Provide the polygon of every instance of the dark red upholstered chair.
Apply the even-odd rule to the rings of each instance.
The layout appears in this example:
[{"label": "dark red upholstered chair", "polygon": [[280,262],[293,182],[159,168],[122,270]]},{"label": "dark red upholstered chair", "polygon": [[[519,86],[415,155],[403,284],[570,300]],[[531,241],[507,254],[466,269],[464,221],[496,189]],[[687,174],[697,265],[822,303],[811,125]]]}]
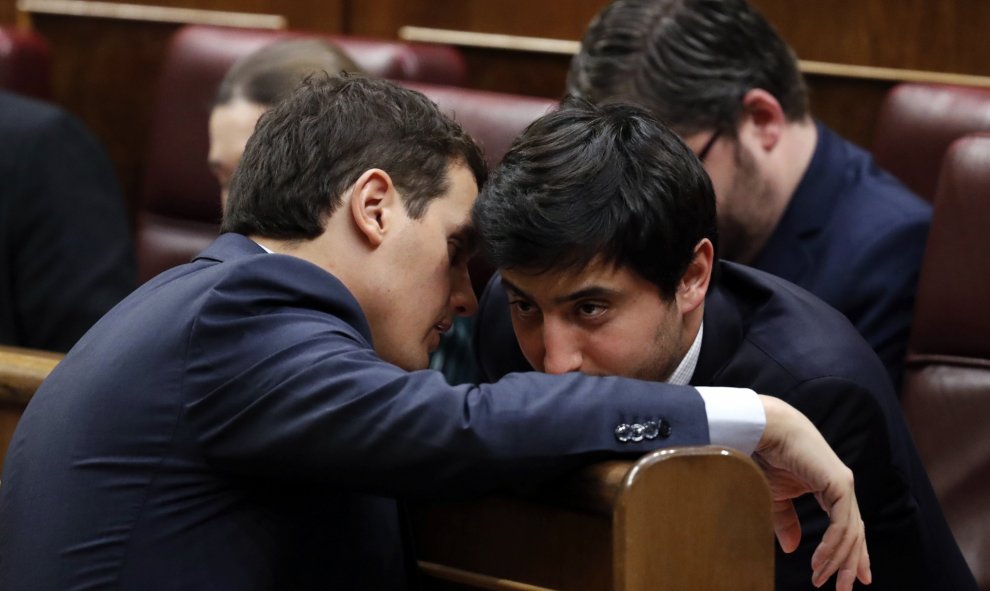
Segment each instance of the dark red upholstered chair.
[{"label": "dark red upholstered chair", "polygon": [[0,88],[11,92],[44,100],[51,100],[51,55],[48,45],[42,37],[33,31],[11,27],[0,26]]},{"label": "dark red upholstered chair", "polygon": [[990,230],[990,134],[978,134],[954,142],[946,155],[935,200],[933,219],[921,273],[906,366],[902,398],[903,407],[921,455],[952,530],[982,589],[990,591]]},{"label": "dark red upholstered chair", "polygon": [[929,201],[933,199],[943,156],[951,143],[965,134],[990,130],[990,88],[980,88],[912,83],[903,83],[894,87],[888,94],[881,108],[872,149],[878,164],[895,175],[916,193]]},{"label": "dark red upholstered chair", "polygon": [[315,37],[330,40],[348,53],[356,63],[372,75],[403,80],[412,79],[448,84],[462,84],[466,78],[466,66],[462,55],[455,49],[445,46],[294,32],[213,27],[192,25],[181,28],[171,40],[162,69],[152,121],[139,205],[138,234],[139,279],[144,281],[166,269],[186,262],[216,237],[220,215],[220,190],[206,163],[209,143],[207,128],[211,106],[218,86],[229,67],[239,58],[265,45],[286,38]]},{"label": "dark red upholstered chair", "polygon": [[[446,113],[454,118],[484,149],[488,165],[492,168],[499,163],[515,138],[534,120],[557,106],[558,102],[550,99],[448,87],[404,81],[404,86],[420,91],[433,100]],[[476,294],[480,295],[493,271],[492,267],[482,259],[477,257],[470,262],[471,279]]]}]

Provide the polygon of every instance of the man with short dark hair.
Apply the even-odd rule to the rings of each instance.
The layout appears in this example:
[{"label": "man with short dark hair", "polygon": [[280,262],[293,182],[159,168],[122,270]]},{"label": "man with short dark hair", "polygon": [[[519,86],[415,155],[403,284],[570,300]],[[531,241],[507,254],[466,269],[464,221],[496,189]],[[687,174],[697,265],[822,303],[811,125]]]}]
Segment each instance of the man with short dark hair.
[{"label": "man with short dark hair", "polygon": [[[714,194],[707,174],[687,146],[640,107],[624,104],[595,105],[574,99],[533,123],[511,148],[482,191],[473,214],[486,256],[501,270],[487,286],[476,321],[479,364],[490,379],[532,369],[554,374],[615,375],[680,384],[745,387],[780,397],[808,416],[854,473],[870,548],[874,590],[976,590],[974,581],[946,523],[910,437],[882,364],[845,318],[804,290],[770,274],[719,260]],[[812,589],[804,573],[816,549],[804,542],[793,554],[777,553],[777,589]],[[806,540],[816,540],[828,517],[809,495],[797,503]]]},{"label": "man with short dark hair", "polygon": [[597,102],[620,99],[637,103],[671,126],[702,159],[715,187],[723,258],[764,270],[804,287],[846,315],[882,359],[897,391],[900,385],[920,264],[930,220],[930,207],[890,175],[876,168],[871,156],[811,118],[805,86],[794,54],[765,19],[744,0],[615,0],[592,21],[570,68],[568,91]]},{"label": "man with short dark hair", "polygon": [[[842,591],[871,576],[852,476],[805,417],[781,401],[745,390],[692,388],[613,378],[525,374],[488,386],[449,386],[439,372],[422,370],[454,315],[471,313],[477,307],[465,265],[474,241],[470,212],[486,173],[480,151],[469,137],[424,96],[383,81],[355,77],[312,80],[262,116],[231,183],[221,237],[190,263],[165,272],[140,288],[107,314],[58,365],[31,400],[11,441],[0,489],[0,589],[404,589],[415,568],[396,497],[476,494],[499,488],[530,488],[575,467],[620,453],[639,454],[662,445],[719,443],[758,453],[775,493],[775,526],[783,546],[795,547],[801,534],[789,500],[807,490],[816,493],[834,521],[804,576],[820,581],[839,571]],[[648,431],[637,438],[627,437],[630,417]]]}]

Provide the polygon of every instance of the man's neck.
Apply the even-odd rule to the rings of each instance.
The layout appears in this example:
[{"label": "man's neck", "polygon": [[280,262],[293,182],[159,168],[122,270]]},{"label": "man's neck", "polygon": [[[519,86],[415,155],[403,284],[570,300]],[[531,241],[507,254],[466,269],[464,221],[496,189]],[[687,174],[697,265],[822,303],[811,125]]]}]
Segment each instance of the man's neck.
[{"label": "man's neck", "polygon": [[775,184],[775,189],[781,195],[785,196],[780,214],[786,209],[805,174],[816,150],[818,137],[818,130],[813,120],[808,117],[801,121],[788,124],[788,133],[784,135],[781,141],[785,143],[781,146],[779,171]]}]

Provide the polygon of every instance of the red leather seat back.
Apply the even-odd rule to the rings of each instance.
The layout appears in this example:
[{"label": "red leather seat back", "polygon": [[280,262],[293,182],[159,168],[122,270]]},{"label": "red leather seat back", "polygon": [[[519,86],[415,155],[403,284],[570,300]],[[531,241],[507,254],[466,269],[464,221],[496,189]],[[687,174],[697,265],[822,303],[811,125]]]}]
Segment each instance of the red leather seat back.
[{"label": "red leather seat back", "polygon": [[904,410],[921,455],[955,537],[983,590],[990,590],[990,134],[978,134],[955,141],[946,155],[935,199],[933,219],[920,278],[902,396]]},{"label": "red leather seat back", "polygon": [[402,82],[403,86],[422,92],[439,106],[441,110],[454,118],[483,148],[490,168],[498,164],[513,142],[531,122],[556,107],[559,102],[551,99],[427,84],[416,82]]},{"label": "red leather seat back", "polygon": [[209,113],[219,84],[231,65],[238,59],[263,46],[282,39],[314,37],[329,40],[348,53],[356,63],[372,75],[400,79],[417,79],[458,85],[466,80],[466,64],[460,53],[451,47],[329,35],[319,35],[296,32],[230,28],[190,25],[179,30],[171,40],[160,76],[144,167],[137,235],[140,280],[144,281],[168,268],[186,262],[216,236],[221,213],[219,186],[207,167]]},{"label": "red leather seat back", "polygon": [[951,143],[965,134],[982,131],[990,131],[990,89],[913,83],[903,83],[894,87],[888,94],[881,108],[872,150],[879,165],[892,173],[919,195],[929,201],[933,199],[943,156]]},{"label": "red leather seat back", "polygon": [[0,26],[0,88],[11,92],[44,100],[51,100],[51,55],[48,45],[42,37],[33,31],[4,26]]}]

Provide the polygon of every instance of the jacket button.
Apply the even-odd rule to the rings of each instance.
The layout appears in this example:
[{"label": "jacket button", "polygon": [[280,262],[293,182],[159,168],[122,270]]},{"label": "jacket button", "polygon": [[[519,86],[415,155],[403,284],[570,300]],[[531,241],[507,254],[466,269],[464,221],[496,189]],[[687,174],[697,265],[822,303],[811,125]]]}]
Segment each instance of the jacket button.
[{"label": "jacket button", "polygon": [[643,435],[647,440],[651,440],[655,439],[658,435],[659,431],[659,427],[656,421],[649,421],[643,424]]},{"label": "jacket button", "polygon": [[658,433],[659,437],[665,439],[670,437],[672,429],[670,423],[666,421],[662,420],[659,422]]},{"label": "jacket button", "polygon": [[629,425],[624,423],[617,426],[614,432],[617,439],[621,442],[628,442],[631,437],[632,427]]}]

